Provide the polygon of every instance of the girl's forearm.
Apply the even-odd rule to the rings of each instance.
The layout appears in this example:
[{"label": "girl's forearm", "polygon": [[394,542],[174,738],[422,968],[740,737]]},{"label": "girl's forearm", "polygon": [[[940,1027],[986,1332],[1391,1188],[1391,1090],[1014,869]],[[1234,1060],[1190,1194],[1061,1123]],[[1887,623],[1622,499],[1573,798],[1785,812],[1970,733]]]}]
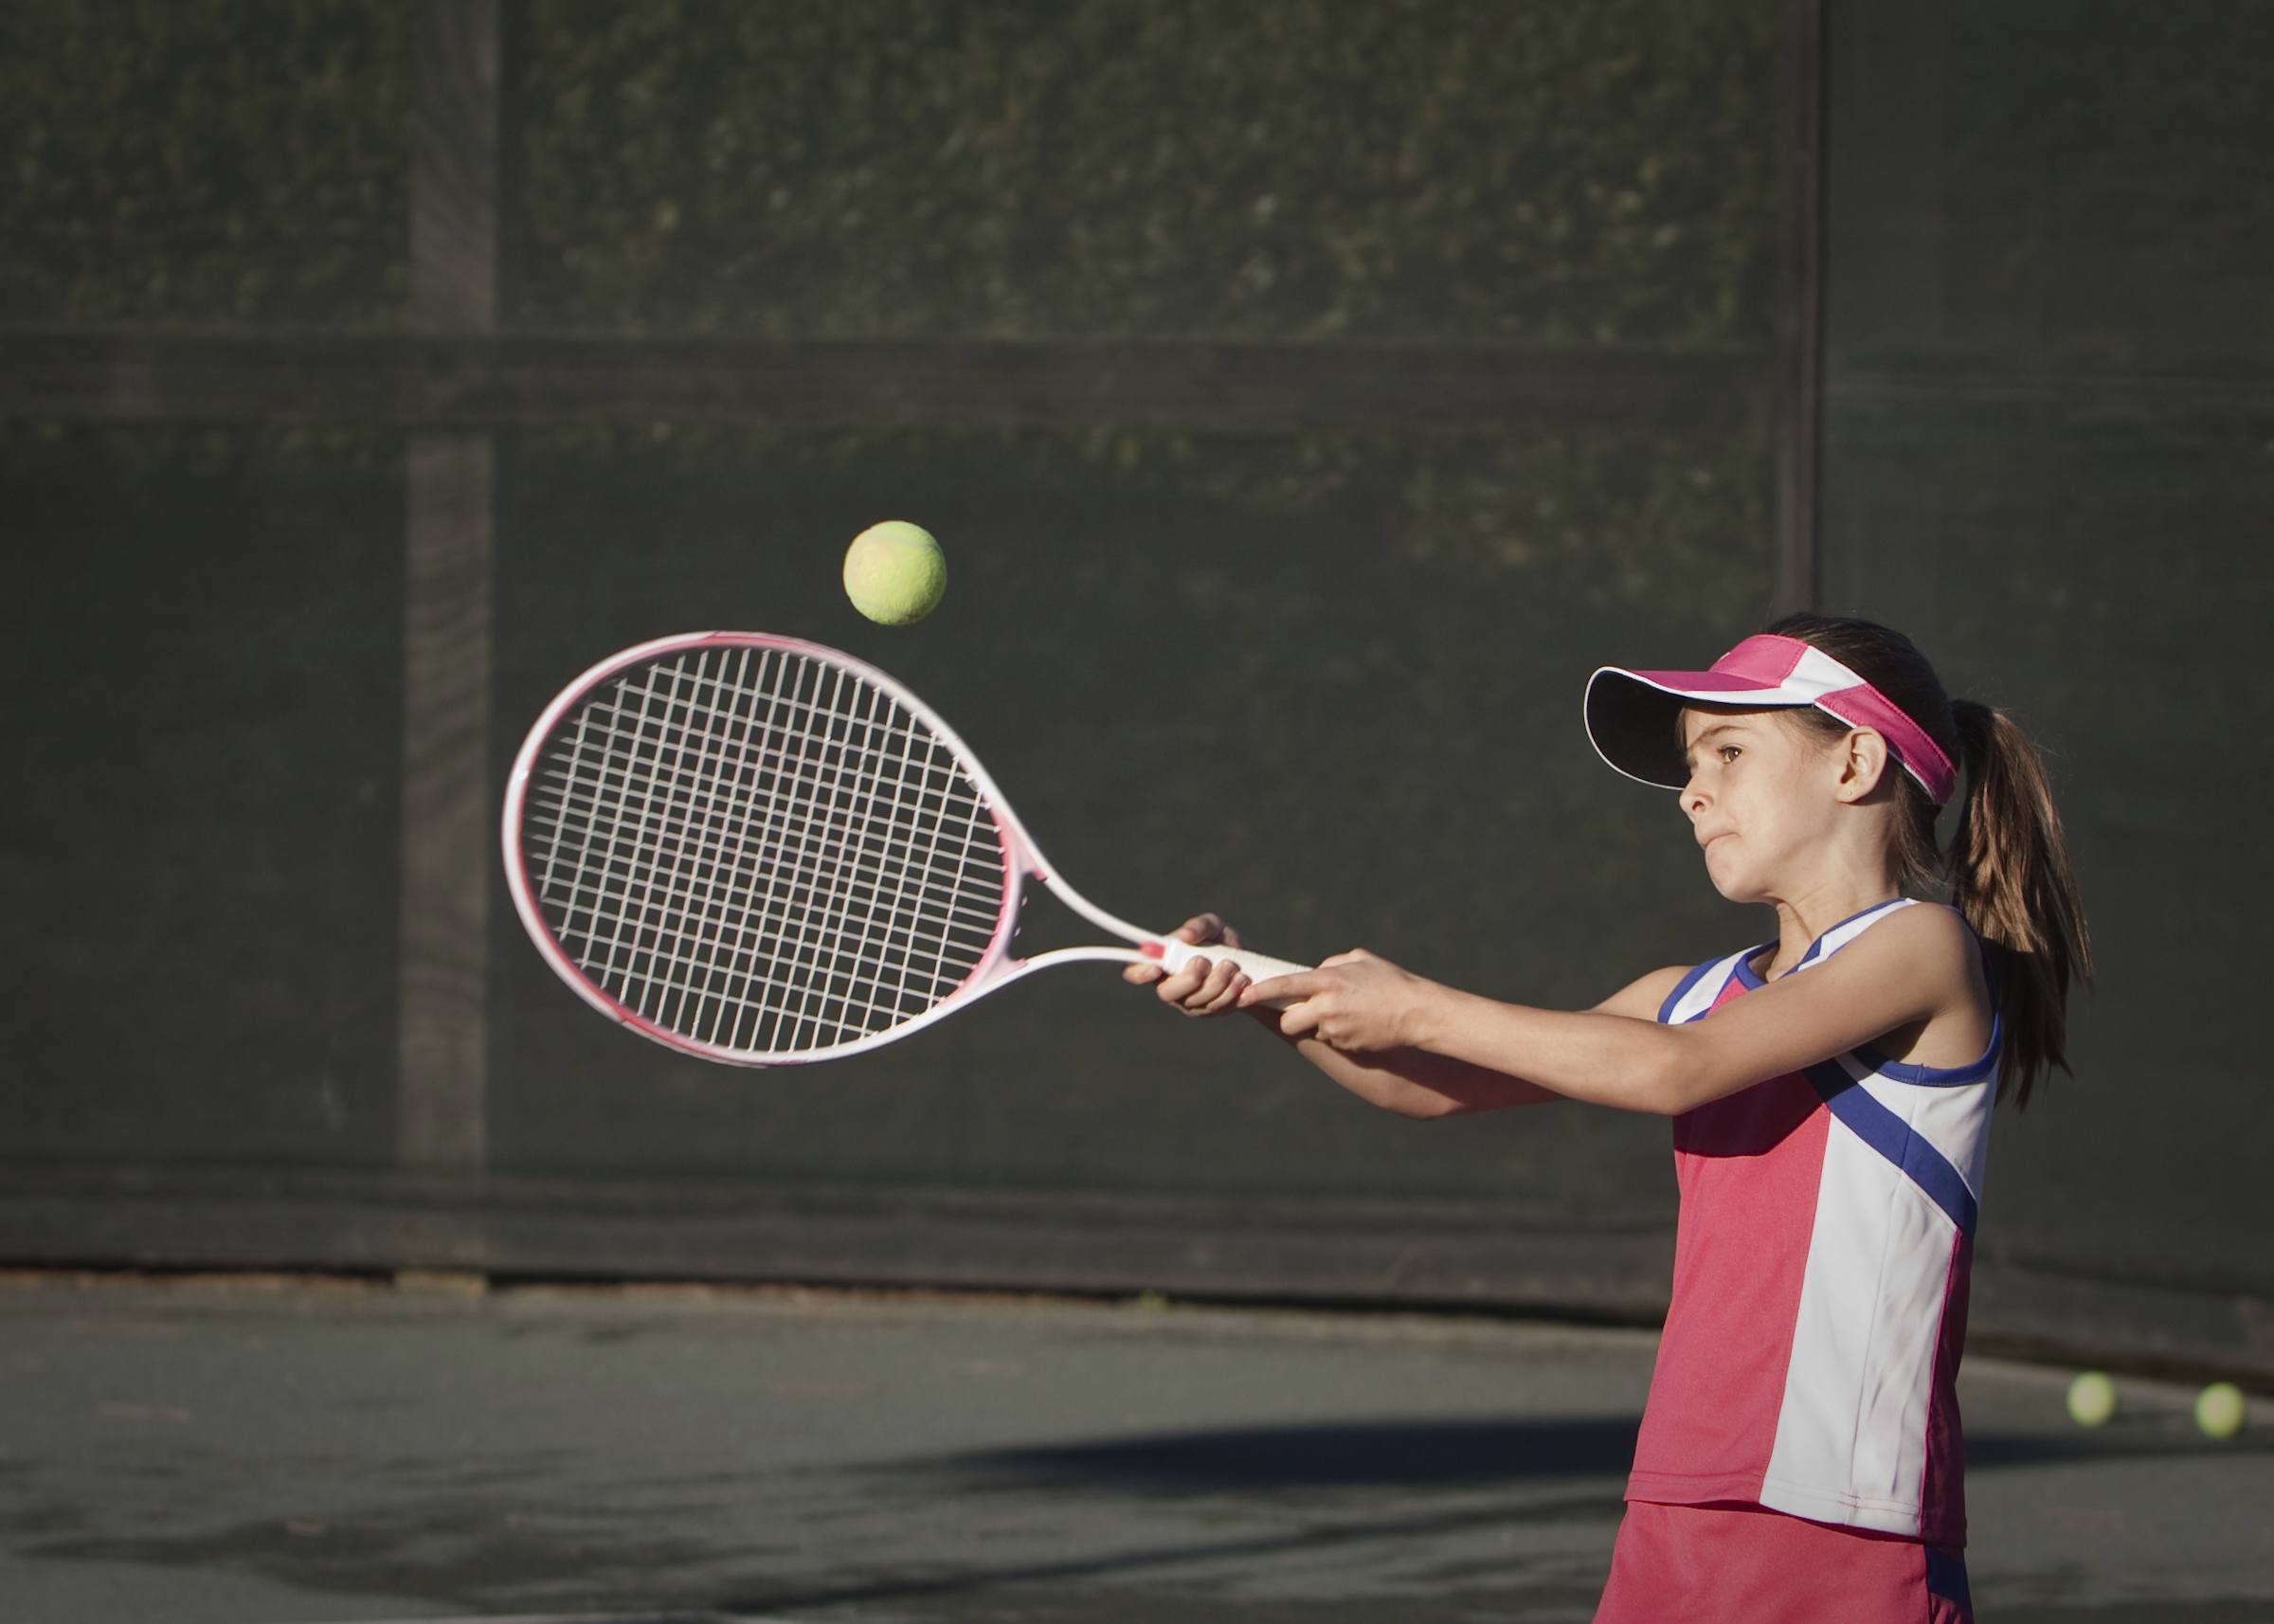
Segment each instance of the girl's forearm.
[{"label": "girl's forearm", "polygon": [[1572,1098],[1631,1110],[1669,1113],[1687,1108],[1680,1096],[1682,1038],[1671,1028],[1625,1015],[1548,1010],[1502,1002],[1432,983],[1416,1016],[1415,1048],[1452,1061],[1523,1079],[1547,1095]]},{"label": "girl's forearm", "polygon": [[1420,1119],[1551,1101],[1562,1096],[1524,1080],[1454,1056],[1411,1047],[1361,1056],[1345,1053],[1315,1038],[1287,1038],[1277,1032],[1277,1012],[1259,1004],[1249,1012],[1311,1064],[1346,1090],[1369,1103],[1400,1115]]}]

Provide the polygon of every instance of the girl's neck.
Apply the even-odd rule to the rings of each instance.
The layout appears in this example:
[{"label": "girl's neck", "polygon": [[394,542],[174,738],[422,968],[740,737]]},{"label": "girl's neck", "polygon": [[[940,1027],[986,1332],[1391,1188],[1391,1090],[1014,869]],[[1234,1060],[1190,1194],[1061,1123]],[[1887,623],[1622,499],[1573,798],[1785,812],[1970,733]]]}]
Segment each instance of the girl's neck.
[{"label": "girl's neck", "polygon": [[1796,966],[1814,943],[1832,928],[1860,913],[1897,899],[1902,893],[1891,873],[1869,875],[1848,875],[1796,893],[1791,898],[1772,898],[1778,923],[1777,944],[1766,963],[1758,968],[1763,980],[1772,980]]}]

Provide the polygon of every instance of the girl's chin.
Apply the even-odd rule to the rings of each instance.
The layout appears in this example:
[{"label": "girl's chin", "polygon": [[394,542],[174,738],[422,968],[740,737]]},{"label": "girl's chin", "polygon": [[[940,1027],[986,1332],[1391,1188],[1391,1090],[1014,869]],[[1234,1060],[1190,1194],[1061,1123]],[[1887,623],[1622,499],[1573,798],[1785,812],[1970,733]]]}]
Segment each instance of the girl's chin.
[{"label": "girl's chin", "polygon": [[1708,855],[1706,866],[1709,880],[1724,898],[1734,903],[1748,904],[1763,899],[1759,888],[1750,882],[1749,877],[1742,875],[1726,865],[1717,865]]}]

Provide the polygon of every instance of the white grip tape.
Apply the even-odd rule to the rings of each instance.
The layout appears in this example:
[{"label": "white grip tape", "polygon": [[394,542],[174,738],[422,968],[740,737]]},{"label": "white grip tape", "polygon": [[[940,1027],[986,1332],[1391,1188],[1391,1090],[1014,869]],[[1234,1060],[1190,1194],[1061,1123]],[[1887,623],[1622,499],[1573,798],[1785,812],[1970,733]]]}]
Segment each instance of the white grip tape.
[{"label": "white grip tape", "polygon": [[[1216,962],[1227,959],[1236,963],[1253,983],[1287,975],[1306,973],[1314,966],[1274,958],[1250,950],[1230,947],[1218,943],[1196,947],[1174,938],[1162,938],[1161,965],[1172,974],[1196,958]],[[1289,1000],[1268,1000],[1269,1007],[1287,1008]]]}]

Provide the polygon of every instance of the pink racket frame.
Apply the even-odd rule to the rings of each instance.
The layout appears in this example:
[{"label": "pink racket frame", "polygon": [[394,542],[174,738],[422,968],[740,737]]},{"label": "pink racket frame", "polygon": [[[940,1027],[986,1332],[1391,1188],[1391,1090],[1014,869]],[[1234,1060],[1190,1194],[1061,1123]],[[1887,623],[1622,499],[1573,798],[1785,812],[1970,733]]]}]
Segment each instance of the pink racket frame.
[{"label": "pink racket frame", "polygon": [[[748,1066],[789,1065],[848,1056],[911,1035],[985,994],[1042,968],[1076,962],[1159,963],[1173,970],[1194,957],[1234,958],[1255,979],[1300,972],[1308,966],[1218,946],[1200,949],[1146,929],[1101,910],[1056,876],[1048,861],[966,744],[930,707],[886,672],[841,651],[804,640],[765,633],[709,631],[673,635],[624,649],[587,670],[550,703],[526,736],[512,767],[503,804],[501,840],[508,889],[527,933],[549,965],[580,998],[603,1014],[660,1045],[710,1060]],[[882,691],[924,723],[951,752],[975,786],[998,829],[1004,859],[1003,886],[994,933],[978,963],[960,985],[923,1014],[856,1039],[797,1052],[746,1051],[690,1038],[652,1022],[587,979],[556,942],[536,902],[519,838],[525,799],[539,752],[561,717],[599,687],[626,670],[663,657],[714,648],[773,650],[802,655],[838,665]],[[1065,947],[1020,960],[1010,953],[1025,882],[1039,881],[1079,916],[1132,946]]]}]

